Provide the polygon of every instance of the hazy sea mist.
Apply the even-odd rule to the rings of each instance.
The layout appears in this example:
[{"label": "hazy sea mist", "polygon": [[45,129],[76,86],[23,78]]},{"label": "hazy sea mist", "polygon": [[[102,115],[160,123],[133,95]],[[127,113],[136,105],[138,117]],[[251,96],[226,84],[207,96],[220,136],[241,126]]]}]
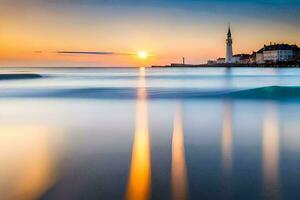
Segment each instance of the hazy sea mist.
[{"label": "hazy sea mist", "polygon": [[0,70],[1,74],[37,74],[42,77],[4,78],[0,80],[0,116],[1,120],[0,133],[0,193],[1,199],[17,200],[47,199],[153,199],[298,199],[300,192],[298,188],[300,177],[300,137],[299,133],[300,103],[300,69],[242,68],[227,69],[223,68],[173,68],[164,69],[124,68],[120,69],[100,68],[8,68]]}]

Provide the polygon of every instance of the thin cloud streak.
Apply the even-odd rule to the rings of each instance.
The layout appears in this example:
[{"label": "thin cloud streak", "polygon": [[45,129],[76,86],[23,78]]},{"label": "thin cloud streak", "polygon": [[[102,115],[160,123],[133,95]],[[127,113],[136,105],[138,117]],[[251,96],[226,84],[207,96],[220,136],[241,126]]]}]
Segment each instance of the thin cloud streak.
[{"label": "thin cloud streak", "polygon": [[137,55],[134,53],[125,53],[109,52],[94,52],[90,51],[92,52],[86,51],[58,51],[55,53],[62,54],[79,54],[94,55],[124,55],[128,56]]}]

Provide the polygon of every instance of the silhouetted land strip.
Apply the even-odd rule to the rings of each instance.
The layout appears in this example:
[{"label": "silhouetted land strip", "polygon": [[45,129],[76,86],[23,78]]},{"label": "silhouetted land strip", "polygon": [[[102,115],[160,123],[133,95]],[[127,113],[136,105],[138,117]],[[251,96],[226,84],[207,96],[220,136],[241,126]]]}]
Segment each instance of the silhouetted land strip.
[{"label": "silhouetted land strip", "polygon": [[0,80],[12,80],[25,79],[29,79],[42,78],[42,76],[38,74],[0,74]]},{"label": "silhouetted land strip", "polygon": [[151,66],[155,68],[156,67],[165,68],[163,67],[169,68],[194,67],[203,67],[210,68],[221,67],[227,68],[246,67],[268,67],[281,68],[300,67],[300,62],[284,62],[280,63],[273,63],[255,64],[231,64],[227,63],[223,64],[200,64],[196,65],[190,64],[174,64],[158,66]]}]

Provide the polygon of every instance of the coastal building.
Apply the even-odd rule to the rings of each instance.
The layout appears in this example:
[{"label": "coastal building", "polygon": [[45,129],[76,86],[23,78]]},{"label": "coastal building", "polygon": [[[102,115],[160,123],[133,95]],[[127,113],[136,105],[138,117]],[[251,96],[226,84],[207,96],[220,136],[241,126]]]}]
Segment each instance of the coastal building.
[{"label": "coastal building", "polygon": [[285,44],[275,44],[273,45],[265,46],[263,52],[264,61],[266,62],[270,62],[274,63],[279,62],[284,62],[292,60],[294,56],[294,49],[298,48],[296,47],[291,45]]},{"label": "coastal building", "polygon": [[264,45],[264,47],[255,53],[255,63],[258,64],[270,63],[285,62],[291,61],[298,55],[299,49],[297,46],[298,45],[280,44],[272,44],[268,45]]},{"label": "coastal building", "polygon": [[216,64],[224,64],[225,62],[225,58],[218,58],[216,62],[218,63]]},{"label": "coastal building", "polygon": [[225,62],[228,63],[233,63],[233,48],[232,46],[233,42],[232,37],[230,26],[229,26],[227,35],[226,46],[226,58]]},{"label": "coastal building", "polygon": [[257,59],[254,61],[258,64],[262,64],[266,61],[264,61],[264,56],[263,51],[264,53],[264,48],[260,49],[260,50],[256,52],[256,54],[255,58]]},{"label": "coastal building", "polygon": [[256,62],[256,52],[252,52],[251,56],[250,54],[250,59],[249,59],[251,64],[257,63]]},{"label": "coastal building", "polygon": [[295,50],[295,57],[300,56],[300,49],[297,45],[297,48]]},{"label": "coastal building", "polygon": [[294,59],[295,62],[300,63],[300,54],[296,55],[296,57]]},{"label": "coastal building", "polygon": [[236,64],[240,63],[240,57],[237,55],[233,55],[231,59],[231,62],[229,63],[235,63]]},{"label": "coastal building", "polygon": [[[249,54],[235,54],[237,55],[233,55],[231,59],[231,62],[229,63],[236,64],[249,64],[250,62],[251,55]],[[222,64],[227,63],[225,62],[222,63],[220,59],[220,63],[218,64]],[[218,63],[218,60],[217,61]]]},{"label": "coastal building", "polygon": [[250,62],[251,55],[249,54],[238,54],[233,56],[236,58],[237,62],[237,63],[244,64],[249,64]]},{"label": "coastal building", "polygon": [[207,63],[207,65],[213,65],[217,64],[217,61],[215,60],[208,60]]}]

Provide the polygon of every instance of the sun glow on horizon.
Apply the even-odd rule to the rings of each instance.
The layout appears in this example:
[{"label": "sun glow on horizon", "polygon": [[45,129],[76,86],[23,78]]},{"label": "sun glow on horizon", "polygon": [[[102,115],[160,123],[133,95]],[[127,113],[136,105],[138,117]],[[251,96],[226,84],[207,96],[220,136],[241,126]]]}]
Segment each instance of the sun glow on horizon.
[{"label": "sun glow on horizon", "polygon": [[141,59],[146,59],[150,56],[149,55],[146,51],[139,51],[137,54],[137,56]]}]

